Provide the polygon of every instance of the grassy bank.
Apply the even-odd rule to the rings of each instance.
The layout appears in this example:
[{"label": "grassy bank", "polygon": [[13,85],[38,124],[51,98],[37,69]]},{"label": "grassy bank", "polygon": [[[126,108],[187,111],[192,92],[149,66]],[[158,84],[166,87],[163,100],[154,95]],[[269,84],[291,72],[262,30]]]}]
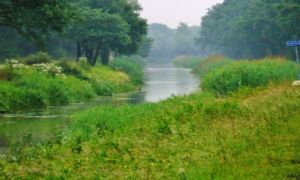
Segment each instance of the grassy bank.
[{"label": "grassy bank", "polygon": [[2,157],[0,161],[0,175],[7,179],[14,178],[51,178],[122,179],[233,179],[291,179],[300,177],[300,120],[300,88],[291,86],[291,81],[296,65],[285,61],[272,61],[267,60],[258,62],[232,62],[221,67],[215,66],[214,70],[206,75],[208,77],[212,76],[220,79],[224,77],[224,73],[215,73],[219,71],[228,71],[232,73],[226,81],[240,81],[239,77],[251,77],[250,75],[257,74],[257,84],[243,85],[221,96],[210,88],[184,97],[175,97],[155,104],[149,103],[134,106],[130,105],[121,107],[101,106],[75,115],[69,128],[51,141],[41,145],[32,145],[28,137],[21,142],[12,146],[10,153]]},{"label": "grassy bank", "polygon": [[27,146],[24,142],[12,148],[11,154],[2,159],[0,165],[0,174],[6,178],[18,177],[39,178],[118,178],[122,179],[139,178],[162,179],[166,178],[187,179],[235,178],[250,179],[254,177],[261,179],[283,179],[300,175],[299,167],[300,151],[299,141],[300,137],[300,126],[298,117],[300,113],[300,89],[289,85],[278,85],[237,94],[229,97],[217,98],[209,94],[197,93],[187,97],[178,97],[156,104],[147,104],[135,106],[113,107],[99,107],[77,115],[76,119],[66,134],[44,145]]},{"label": "grassy bank", "polygon": [[[140,85],[142,84],[142,80],[138,82],[129,75],[142,70],[143,66],[139,65],[136,69],[129,69],[128,71],[124,71],[123,69],[116,69],[99,65],[93,67],[82,61],[78,63],[67,60],[54,61],[46,54],[40,53],[18,60],[9,60],[0,70],[0,112],[4,112],[37,107],[42,107],[50,105],[63,105],[72,102],[86,101],[96,96],[107,96],[116,93],[126,92],[134,90]],[[140,74],[140,78],[143,78],[143,74]],[[135,61],[130,64],[136,65]],[[123,64],[119,65],[122,68]]]}]

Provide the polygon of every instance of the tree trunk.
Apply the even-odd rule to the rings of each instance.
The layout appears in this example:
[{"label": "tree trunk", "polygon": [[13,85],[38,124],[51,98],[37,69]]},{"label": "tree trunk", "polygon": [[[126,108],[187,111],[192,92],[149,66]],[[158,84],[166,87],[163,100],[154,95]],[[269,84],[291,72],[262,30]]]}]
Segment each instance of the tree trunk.
[{"label": "tree trunk", "polygon": [[78,63],[79,61],[79,60],[82,54],[81,49],[81,42],[79,41],[77,41],[77,58],[76,59]]},{"label": "tree trunk", "polygon": [[101,61],[103,65],[108,65],[109,61],[109,58],[110,52],[109,48],[103,48],[101,51]]},{"label": "tree trunk", "polygon": [[97,45],[93,59],[93,65],[95,65],[98,57],[99,55],[100,47],[101,46]]}]

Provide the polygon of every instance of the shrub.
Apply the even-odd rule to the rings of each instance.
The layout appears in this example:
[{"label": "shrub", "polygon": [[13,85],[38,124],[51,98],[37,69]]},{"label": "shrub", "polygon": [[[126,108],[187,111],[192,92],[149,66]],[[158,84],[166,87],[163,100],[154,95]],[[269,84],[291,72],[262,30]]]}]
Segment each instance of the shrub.
[{"label": "shrub", "polygon": [[130,80],[130,78],[124,73],[120,72],[116,72],[109,68],[110,67],[105,67],[100,65],[91,69],[91,70],[86,72],[86,76],[92,84],[93,87],[97,93],[97,94],[102,96],[105,95],[112,95],[112,93],[116,93],[129,91],[134,89],[134,87]]},{"label": "shrub", "polygon": [[95,95],[95,91],[90,83],[86,81],[83,81],[74,77],[70,76],[68,76],[63,78],[59,77],[58,77],[64,84],[68,93],[68,96],[73,100],[71,101],[76,101],[87,100],[93,98]]},{"label": "shrub", "polygon": [[16,109],[19,104],[20,104],[21,98],[21,89],[20,89],[16,87],[12,84],[8,82],[4,81],[0,81],[0,112],[4,112],[7,111],[14,109]]},{"label": "shrub", "polygon": [[58,66],[62,68],[62,72],[67,75],[71,75],[77,77],[81,79],[87,79],[84,75],[83,73],[84,69],[78,64],[77,63],[64,60],[65,61],[59,61],[55,64]]},{"label": "shrub", "polygon": [[200,63],[202,59],[198,58],[200,57],[183,56],[180,56],[176,57],[173,61],[174,65],[178,67],[190,68],[194,68],[196,65]]},{"label": "shrub", "polygon": [[144,63],[141,59],[128,57],[120,57],[122,58],[118,58],[112,61],[109,66],[113,69],[115,70],[124,72],[129,75],[130,78],[134,85],[139,85],[143,84],[143,69]]},{"label": "shrub", "polygon": [[22,62],[27,65],[39,64],[44,63],[51,63],[52,59],[47,53],[43,52],[39,52],[35,54],[32,54],[22,59],[21,62]]},{"label": "shrub", "polygon": [[204,60],[200,61],[199,61],[198,65],[195,66],[193,70],[193,72],[201,76],[201,77],[214,70],[220,68],[229,64],[235,62],[222,56],[214,55],[216,56],[211,56]]},{"label": "shrub", "polygon": [[[29,102],[25,104],[29,104],[34,106],[35,104],[42,105],[40,104],[49,105],[58,105],[65,104],[69,102],[68,95],[66,90],[66,86],[64,86],[64,84],[53,77],[49,76],[43,72],[39,72],[33,69],[24,69],[26,70],[22,70],[16,71],[17,77],[14,81],[15,81],[16,86],[23,89],[25,94],[27,93],[31,94],[29,99],[24,101],[29,101]],[[39,100],[38,102],[33,101],[30,99]],[[25,95],[26,100],[27,99],[27,95]],[[33,96],[37,96],[34,99]]]},{"label": "shrub", "polygon": [[2,66],[4,67],[0,67],[0,80],[11,80],[13,77],[13,73],[11,69],[7,66]]},{"label": "shrub", "polygon": [[293,80],[297,77],[298,70],[297,65],[291,62],[286,61],[270,60],[265,60],[261,61],[252,61],[254,62],[247,61],[243,61],[231,64],[224,67],[211,72],[204,77],[202,84],[202,89],[210,91],[216,94],[225,95],[236,91],[244,87],[251,87],[266,86],[271,82],[276,83]]}]

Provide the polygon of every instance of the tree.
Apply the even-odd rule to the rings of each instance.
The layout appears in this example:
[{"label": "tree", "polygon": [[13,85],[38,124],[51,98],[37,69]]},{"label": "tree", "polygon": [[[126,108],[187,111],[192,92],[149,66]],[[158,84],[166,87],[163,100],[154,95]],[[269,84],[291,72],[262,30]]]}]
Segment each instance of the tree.
[{"label": "tree", "polygon": [[[98,48],[99,50],[103,65],[108,63],[109,54],[113,51],[116,55],[119,54],[132,54],[137,52],[142,41],[143,36],[147,34],[147,25],[146,21],[139,16],[140,7],[136,1],[118,0],[110,1],[112,0],[73,0],[73,3],[75,3],[79,9],[85,8],[90,9],[90,13],[91,11],[97,12],[101,11],[104,17],[96,16],[94,18],[92,13],[88,14],[84,13],[81,13],[83,17],[83,21],[79,21],[79,23],[75,23],[75,26],[73,26],[73,31],[82,28],[86,30],[85,26],[90,28],[89,32],[97,31],[98,33],[100,28],[104,28],[102,32],[106,32],[107,38],[102,35],[95,38],[89,39],[87,33],[81,36],[78,32],[76,39],[88,39],[89,42],[93,42],[91,46],[86,40],[77,41],[77,47],[78,57],[82,55],[80,50],[82,46],[87,47],[86,43],[89,47],[94,46],[94,52],[89,48],[85,48],[86,55],[90,63],[94,64],[98,55]],[[93,25],[97,21],[101,21],[102,24]],[[95,45],[94,40],[97,39],[99,43]],[[80,22],[84,22],[81,26]],[[95,30],[96,27],[99,30]],[[92,56],[92,52],[95,54]]]},{"label": "tree", "polygon": [[140,46],[137,52],[138,56],[139,54],[140,56],[146,58],[144,57],[148,57],[149,54],[153,43],[153,39],[146,36],[143,36],[141,45]]},{"label": "tree", "polygon": [[118,15],[110,14],[103,11],[99,9],[91,9],[87,8],[85,9],[81,9],[81,15],[82,19],[73,24],[68,31],[69,36],[75,40],[77,44],[77,59],[83,55],[83,52],[91,65],[95,65],[97,59],[100,54],[101,58],[102,64],[106,65],[108,64],[109,56],[111,51],[117,51],[116,47],[125,46],[131,42],[130,38],[128,34],[128,24]]},{"label": "tree", "polygon": [[70,22],[74,15],[74,12],[69,4],[67,0],[33,0],[29,1],[17,0],[0,0],[0,26],[9,27],[14,29],[24,37],[33,41],[40,49],[45,50],[45,46],[44,39],[49,33],[54,31],[61,32],[66,25]]},{"label": "tree", "polygon": [[219,53],[234,58],[260,58],[271,55],[289,55],[286,45],[286,41],[293,38],[294,35],[300,35],[300,4],[298,0],[288,0],[284,1],[280,0],[225,0],[224,3],[214,6],[202,20],[202,28],[197,42],[203,46],[201,47],[210,50],[210,53]]}]

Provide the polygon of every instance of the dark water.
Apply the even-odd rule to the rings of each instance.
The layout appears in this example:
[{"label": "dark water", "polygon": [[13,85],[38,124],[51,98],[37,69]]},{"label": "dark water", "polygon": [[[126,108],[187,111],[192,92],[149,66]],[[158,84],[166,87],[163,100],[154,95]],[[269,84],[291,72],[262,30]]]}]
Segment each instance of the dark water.
[{"label": "dark water", "polygon": [[137,104],[145,102],[157,102],[168,98],[173,95],[181,95],[190,93],[198,89],[199,83],[197,79],[191,74],[189,69],[176,68],[170,64],[155,64],[149,65],[145,68],[145,85],[141,91],[127,94],[119,94],[112,97],[100,97],[89,102],[71,104],[66,106],[53,107],[49,107],[45,109],[36,109],[28,111],[18,112],[14,114],[4,114],[0,115],[0,148],[3,149],[23,137],[27,134],[31,134],[34,141],[38,142],[52,138],[56,133],[64,129],[68,124],[70,120],[70,116],[75,113],[83,111],[96,106],[108,104],[118,106],[124,104]]}]

